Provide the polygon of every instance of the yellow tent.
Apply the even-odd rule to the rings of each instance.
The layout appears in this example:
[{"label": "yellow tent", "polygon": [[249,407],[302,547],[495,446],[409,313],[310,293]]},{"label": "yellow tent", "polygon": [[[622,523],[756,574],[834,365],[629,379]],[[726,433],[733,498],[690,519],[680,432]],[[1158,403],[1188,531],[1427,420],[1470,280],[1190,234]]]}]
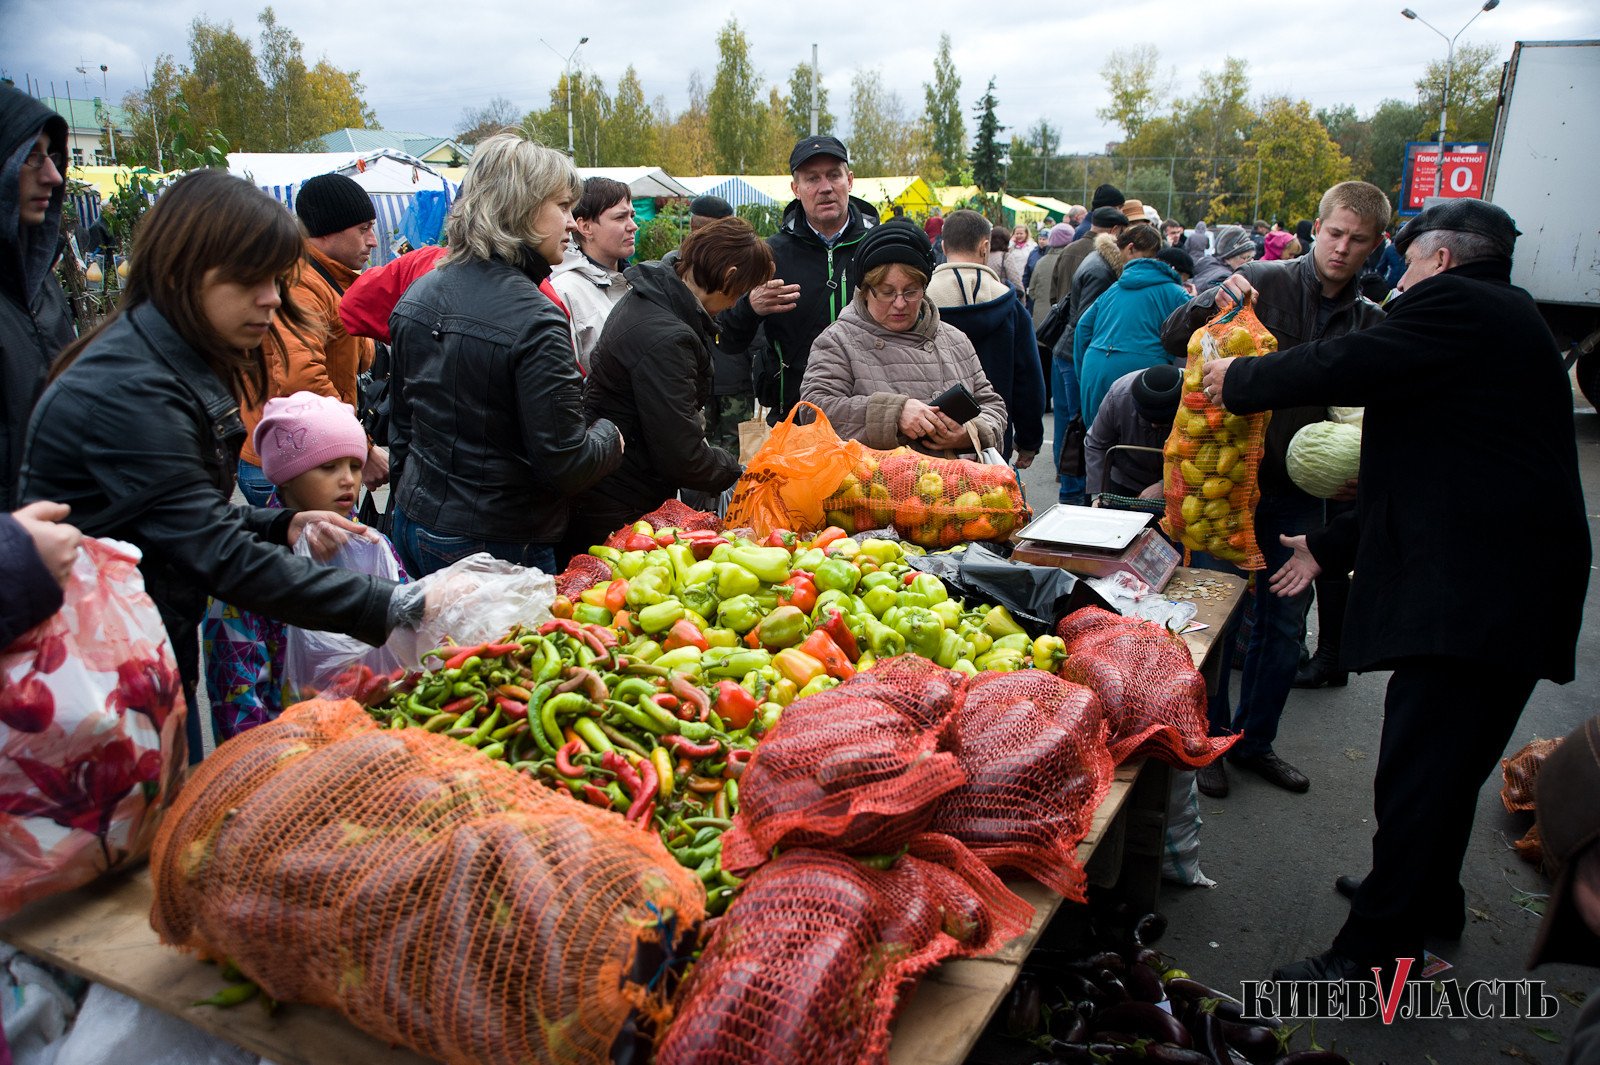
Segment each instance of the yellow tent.
[{"label": "yellow tent", "polygon": [[[1004,224],[1010,226],[1021,224],[1037,224],[1043,222],[1046,216],[1046,208],[1001,192],[999,196]],[[945,211],[960,208],[980,193],[977,185],[947,186],[938,189],[938,198]]]},{"label": "yellow tent", "polygon": [[1021,199],[1045,209],[1051,222],[1057,222],[1064,219],[1071,205],[1055,198],[1044,196],[1028,196]]},{"label": "yellow tent", "polygon": [[909,218],[925,218],[942,205],[932,187],[920,177],[912,175],[875,178],[854,178],[852,195],[871,203],[879,208],[881,220],[892,218],[892,207],[899,206]]},{"label": "yellow tent", "polygon": [[135,174],[154,179],[158,179],[167,176],[143,167],[135,168],[119,165],[73,166],[68,168],[67,179],[90,185],[104,198],[108,198],[118,191],[119,183],[126,185]]}]

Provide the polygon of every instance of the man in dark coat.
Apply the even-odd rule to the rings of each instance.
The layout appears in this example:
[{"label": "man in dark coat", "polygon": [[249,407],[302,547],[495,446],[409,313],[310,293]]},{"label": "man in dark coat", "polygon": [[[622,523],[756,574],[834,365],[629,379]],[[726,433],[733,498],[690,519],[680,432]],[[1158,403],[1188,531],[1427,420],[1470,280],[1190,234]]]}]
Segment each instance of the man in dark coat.
[{"label": "man in dark coat", "polygon": [[[1074,241],[1081,239],[1090,231],[1092,225],[1099,224],[1092,221],[1094,213],[1098,208],[1107,207],[1119,209],[1125,201],[1123,192],[1107,182],[1097,187],[1094,191],[1088,213],[1078,221],[1074,228],[1073,235]],[[1070,273],[1066,277],[1070,281]]]},{"label": "man in dark coat", "polygon": [[853,298],[849,268],[857,243],[879,219],[873,205],[849,195],[854,182],[844,144],[834,137],[820,136],[802,138],[792,150],[789,162],[795,199],[786,207],[779,231],[767,240],[777,269],[774,280],[752,292],[719,318],[719,349],[733,353],[746,351],[758,330],[764,332],[768,347],[754,365],[756,399],[771,409],[768,420],[771,425],[785,417],[798,399],[811,346],[821,332],[836,319]]},{"label": "man in dark coat", "polygon": [[49,366],[74,336],[68,303],[52,268],[59,251],[66,165],[67,123],[60,115],[14,87],[0,85],[0,386],[0,514],[13,509],[28,417],[42,391]]},{"label": "man in dark coat", "polygon": [[[1571,682],[1592,553],[1577,463],[1570,387],[1553,339],[1529,294],[1509,282],[1516,227],[1502,208],[1461,199],[1422,212],[1396,237],[1408,266],[1386,320],[1356,334],[1304,344],[1274,358],[1214,361],[1205,371],[1205,388],[1232,412],[1312,405],[1365,406],[1357,511],[1308,536],[1285,537],[1294,557],[1271,580],[1278,594],[1296,594],[1321,570],[1354,571],[1342,645],[1343,664],[1353,670],[1392,669],[1376,771],[1373,867],[1363,881],[1340,877],[1339,888],[1354,895],[1350,916],[1327,953],[1277,970],[1276,979],[1367,979],[1372,964],[1420,964],[1424,937],[1459,938],[1466,918],[1459,876],[1482,783],[1497,764],[1537,679]],[[1539,578],[1499,597],[1484,585],[1483,566],[1504,551],[1504,529],[1482,513],[1483,485],[1516,485],[1520,526],[1534,532]],[[1493,410],[1516,412],[1515,424],[1501,433],[1463,431],[1465,414]]]},{"label": "man in dark coat", "polygon": [[36,502],[9,514],[0,514],[0,587],[6,590],[0,598],[0,649],[6,648],[25,632],[59,610],[63,602],[63,590],[82,539],[81,533],[75,527],[60,523],[69,511],[65,505],[51,502]]}]

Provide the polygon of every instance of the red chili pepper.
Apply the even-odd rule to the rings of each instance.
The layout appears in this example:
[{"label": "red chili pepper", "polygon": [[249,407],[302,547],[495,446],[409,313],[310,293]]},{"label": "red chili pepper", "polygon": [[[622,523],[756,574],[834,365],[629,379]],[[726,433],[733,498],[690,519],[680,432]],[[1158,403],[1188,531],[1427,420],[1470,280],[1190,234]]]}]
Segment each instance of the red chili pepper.
[{"label": "red chili pepper", "polygon": [[459,648],[444,664],[443,669],[459,669],[471,657],[480,655],[487,645],[482,644]]},{"label": "red chili pepper", "polygon": [[567,667],[562,674],[565,679],[556,688],[554,694],[558,694],[581,690],[594,703],[603,704],[610,694],[602,678],[594,670],[580,667]]},{"label": "red chili pepper", "polygon": [[656,533],[654,538],[656,546],[662,547],[666,547],[678,542],[679,536],[676,530],[669,530]]},{"label": "red chili pepper", "polygon": [[619,639],[611,627],[590,623],[584,623],[582,632],[597,639],[601,646],[607,649],[615,647],[619,644]]},{"label": "red chili pepper", "polygon": [[664,651],[671,651],[682,647],[691,646],[703,652],[708,649],[709,644],[704,633],[689,618],[679,618],[671,627],[662,645]]},{"label": "red chili pepper", "polygon": [[[612,750],[602,754],[602,767],[615,773],[619,782],[630,795],[636,797],[641,793],[642,783],[639,772],[624,758]],[[648,764],[648,759],[644,759],[640,761],[641,766]]]},{"label": "red chili pepper", "polygon": [[583,746],[582,740],[573,740],[559,748],[555,757],[555,765],[557,770],[561,775],[570,779],[582,778],[586,775],[583,767],[573,765],[571,761],[572,757],[579,753]]},{"label": "red chili pepper", "polygon": [[464,713],[478,702],[478,696],[464,696],[448,703],[441,707],[440,714],[453,714],[458,715]]},{"label": "red chili pepper", "polygon": [[[685,676],[674,673],[669,679],[669,686],[672,692],[677,695],[684,704],[692,705],[696,709],[697,720],[704,722],[708,719],[710,712],[710,699],[706,692],[697,687]],[[688,716],[680,712],[681,717]]]},{"label": "red chili pepper", "polygon": [[666,693],[659,693],[652,697],[653,701],[659,706],[670,711],[676,711],[680,705],[680,701],[678,697],[674,695]]},{"label": "red chili pepper", "polygon": [[903,575],[903,583],[908,586],[910,585],[918,574],[918,571],[913,570]]},{"label": "red chili pepper", "polygon": [[486,644],[480,653],[484,657],[493,657],[497,658],[511,655],[522,650],[523,646],[518,643],[513,643]]},{"label": "red chili pepper", "polygon": [[538,630],[540,635],[549,635],[555,631],[582,640],[595,652],[597,656],[603,658],[609,656],[609,647],[593,630],[605,631],[602,627],[581,625],[577,622],[569,619],[552,618],[541,625]]},{"label": "red chili pepper", "polygon": [[637,820],[651,803],[656,795],[659,783],[659,779],[652,761],[647,758],[641,760],[638,765],[639,786],[634,794],[634,798],[625,817],[631,821]]},{"label": "red chili pepper", "polygon": [[647,552],[655,549],[659,546],[653,537],[642,533],[630,533],[622,546],[622,551],[642,551]]},{"label": "red chili pepper", "polygon": [[646,806],[638,820],[639,826],[648,830],[653,830],[653,821],[656,805],[653,799]]},{"label": "red chili pepper", "polygon": [[844,613],[840,608],[830,606],[826,612],[826,619],[822,628],[852,663],[858,661],[860,657],[859,647],[855,637],[848,627]]},{"label": "red chili pepper", "polygon": [[811,548],[825,549],[830,544],[837,540],[847,537],[847,533],[839,526],[828,526],[814,537],[811,542]]},{"label": "red chili pepper", "polygon": [[607,610],[614,614],[623,609],[626,604],[626,595],[629,583],[623,578],[617,578],[608,585],[605,592],[604,605]]},{"label": "red chili pepper", "polygon": [[726,761],[724,776],[739,780],[756,752],[752,749],[736,749],[729,752]]},{"label": "red chili pepper", "polygon": [[731,679],[718,682],[715,708],[718,715],[731,729],[744,729],[753,720],[758,705],[753,695]]},{"label": "red chili pepper", "polygon": [[820,628],[814,630],[800,646],[800,650],[822,662],[826,674],[842,681],[849,679],[855,675],[854,667],[826,630]]},{"label": "red chili pepper", "polygon": [[720,753],[721,747],[719,743],[713,740],[703,744],[697,744],[680,735],[670,734],[662,737],[662,742],[680,755],[690,759],[699,759],[712,757]]},{"label": "red chili pepper", "polygon": [[586,783],[582,786],[583,798],[591,804],[602,809],[610,809],[612,805],[611,799],[603,789],[591,783]]}]

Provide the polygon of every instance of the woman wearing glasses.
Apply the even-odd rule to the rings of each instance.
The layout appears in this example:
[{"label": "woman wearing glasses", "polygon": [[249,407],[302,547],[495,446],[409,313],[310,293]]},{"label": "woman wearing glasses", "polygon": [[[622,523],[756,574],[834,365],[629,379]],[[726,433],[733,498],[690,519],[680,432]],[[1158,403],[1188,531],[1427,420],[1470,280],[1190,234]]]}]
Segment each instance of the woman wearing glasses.
[{"label": "woman wearing glasses", "polygon": [[924,294],[933,269],[931,245],[926,235],[912,223],[897,220],[874,227],[862,238],[851,265],[856,297],[812,345],[800,397],[822,409],[840,435],[882,450],[907,445],[928,454],[972,453],[967,428],[931,405],[931,400],[958,383],[966,386],[982,409],[974,422],[980,447],[999,447],[1008,420],[1004,401],[988,380],[970,340],[956,328],[941,322],[937,308]]}]

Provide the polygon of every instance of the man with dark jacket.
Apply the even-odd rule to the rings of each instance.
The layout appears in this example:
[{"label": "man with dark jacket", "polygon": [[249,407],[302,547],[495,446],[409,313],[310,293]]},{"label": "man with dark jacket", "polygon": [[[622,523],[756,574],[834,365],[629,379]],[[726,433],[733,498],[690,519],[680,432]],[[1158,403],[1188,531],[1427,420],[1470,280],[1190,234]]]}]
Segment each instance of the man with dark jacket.
[{"label": "man with dark jacket", "polygon": [[776,276],[719,317],[720,347],[729,352],[745,352],[758,329],[764,332],[769,349],[754,366],[756,399],[772,409],[768,419],[773,425],[786,416],[797,400],[810,349],[817,336],[850,304],[853,294],[848,279],[855,246],[878,218],[870,203],[850,196],[853,181],[844,144],[832,136],[818,136],[801,139],[792,150],[789,162],[795,199],[786,207],[779,231],[767,240],[776,265]]},{"label": "man with dark jacket", "polygon": [[[1378,242],[1391,212],[1388,199],[1379,188],[1363,182],[1344,182],[1325,192],[1319,208],[1318,235],[1311,254],[1284,261],[1248,263],[1226,281],[1174,311],[1162,327],[1162,341],[1169,354],[1182,359],[1192,332],[1248,292],[1255,292],[1254,312],[1277,340],[1279,352],[1289,352],[1302,343],[1348,334],[1377,324],[1384,312],[1359,295],[1355,281],[1365,259]],[[1213,734],[1242,730],[1243,736],[1229,752],[1228,760],[1291,792],[1305,792],[1311,785],[1303,773],[1274,753],[1273,744],[1299,661],[1302,622],[1310,591],[1287,598],[1268,593],[1264,581],[1257,581],[1253,595],[1254,619],[1236,712],[1230,712],[1226,661],[1222,683],[1210,707]],[[1302,535],[1323,524],[1323,503],[1298,488],[1288,477],[1286,458],[1289,442],[1300,428],[1326,418],[1326,403],[1275,408],[1268,426],[1259,473],[1260,496],[1255,515],[1255,534],[1270,573],[1279,569],[1290,555],[1278,537]],[[1219,760],[1196,775],[1201,792],[1217,798],[1228,793],[1227,773]]]},{"label": "man with dark jacket", "polygon": [[1221,226],[1215,235],[1215,247],[1213,252],[1205,255],[1197,261],[1193,282],[1197,292],[1204,292],[1217,286],[1256,257],[1254,244],[1241,226]]},{"label": "man with dark jacket", "polygon": [[68,303],[52,268],[59,251],[66,165],[67,123],[60,115],[14,87],[0,85],[0,384],[0,514],[13,509],[29,414],[43,389],[48,369],[61,350],[75,338]]},{"label": "man with dark jacket", "polygon": [[[1075,224],[1073,234],[1074,242],[1084,237],[1094,224],[1093,215],[1099,209],[1105,207],[1120,209],[1125,200],[1123,193],[1113,185],[1107,183],[1099,186],[1094,191],[1088,213]],[[1066,279],[1070,281],[1071,274],[1068,274]]]},{"label": "man with dark jacket", "polygon": [[[1516,228],[1504,210],[1480,200],[1458,200],[1421,212],[1396,237],[1408,266],[1386,319],[1357,334],[1307,343],[1271,359],[1215,360],[1205,371],[1204,388],[1232,412],[1354,404],[1365,408],[1357,509],[1317,533],[1286,538],[1294,557],[1271,578],[1280,596],[1301,593],[1320,570],[1354,571],[1342,647],[1344,665],[1355,670],[1391,670],[1374,785],[1375,832],[1371,870],[1362,881],[1342,877],[1336,886],[1354,895],[1350,915],[1327,953],[1277,970],[1274,979],[1367,979],[1372,965],[1421,965],[1424,937],[1460,938],[1466,917],[1459,877],[1482,784],[1493,770],[1538,679],[1571,682],[1590,569],[1591,547],[1577,461],[1570,386],[1552,337],[1529,294],[1509,283]],[[1504,553],[1504,529],[1482,519],[1480,485],[1517,485],[1520,523],[1537,531],[1538,580],[1500,593],[1481,580],[1485,560]],[[1462,411],[1516,411],[1515,432],[1462,433]],[[1337,241],[1325,226],[1313,248]]]},{"label": "man with dark jacket", "polygon": [[[1128,373],[1113,383],[1100,405],[1085,442],[1086,489],[1091,498],[1103,491],[1134,498],[1153,488],[1160,492],[1163,469],[1162,448],[1170,434],[1181,396],[1181,371],[1174,365],[1166,364]],[[1112,448],[1120,446],[1153,449],[1154,453],[1129,451],[1113,455]]]},{"label": "man with dark jacket", "polygon": [[1005,402],[1008,420],[1001,450],[1009,459],[1013,445],[1017,448],[1016,467],[1027,468],[1042,445],[1044,384],[1038,349],[1030,318],[1016,293],[997,279],[985,264],[989,222],[975,211],[959,210],[946,218],[943,230],[947,261],[936,266],[926,293],[938,308],[941,320],[962,331],[973,344],[987,378]]}]

